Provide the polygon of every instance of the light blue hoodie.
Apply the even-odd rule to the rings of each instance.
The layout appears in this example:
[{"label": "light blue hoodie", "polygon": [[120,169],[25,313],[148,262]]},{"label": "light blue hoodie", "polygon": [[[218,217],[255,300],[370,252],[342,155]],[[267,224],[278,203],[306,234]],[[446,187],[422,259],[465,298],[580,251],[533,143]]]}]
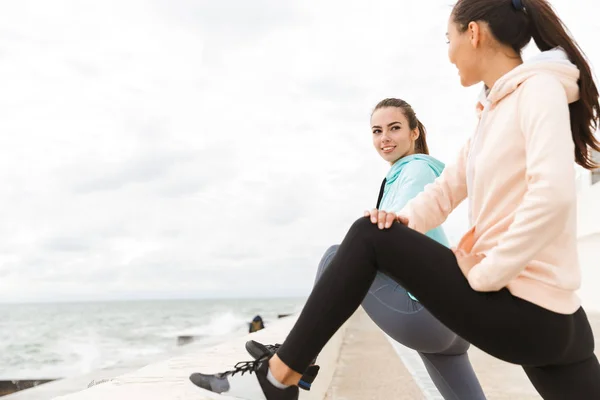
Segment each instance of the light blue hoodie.
[{"label": "light blue hoodie", "polygon": [[[414,154],[402,158],[392,165],[386,177],[386,182],[383,195],[379,207],[380,210],[396,212],[402,209],[408,202],[422,191],[426,185],[432,183],[442,172],[445,166],[442,162],[428,155],[422,154]],[[426,235],[449,248],[449,242],[441,226],[428,231]]]},{"label": "light blue hoodie", "polygon": [[[424,190],[425,186],[433,182],[442,172],[445,166],[442,162],[428,155],[422,154],[415,154],[402,158],[392,165],[386,177],[386,182],[383,195],[379,207],[380,210],[396,212],[400,210],[412,199]],[[439,226],[427,232],[426,235],[444,246],[449,247],[449,242],[442,227]],[[411,299],[418,301],[412,294],[408,293]]]}]

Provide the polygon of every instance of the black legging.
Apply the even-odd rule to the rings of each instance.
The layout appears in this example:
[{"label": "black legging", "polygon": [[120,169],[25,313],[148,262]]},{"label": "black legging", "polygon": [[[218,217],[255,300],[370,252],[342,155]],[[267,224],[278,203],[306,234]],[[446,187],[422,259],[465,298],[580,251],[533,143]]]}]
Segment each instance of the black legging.
[{"label": "black legging", "polygon": [[304,371],[332,336],[360,305],[375,277],[378,270],[383,271],[414,295],[432,314],[450,329],[477,347],[502,360],[522,366],[535,387],[544,399],[569,400],[600,399],[600,366],[594,354],[594,338],[584,310],[580,309],[572,315],[558,314],[514,296],[506,289],[495,292],[478,292],[473,290],[459,268],[456,258],[451,250],[424,235],[397,223],[387,230],[381,230],[367,218],[361,218],[351,227],[329,267],[315,286],[299,318],[278,353],[282,361],[295,371]]}]

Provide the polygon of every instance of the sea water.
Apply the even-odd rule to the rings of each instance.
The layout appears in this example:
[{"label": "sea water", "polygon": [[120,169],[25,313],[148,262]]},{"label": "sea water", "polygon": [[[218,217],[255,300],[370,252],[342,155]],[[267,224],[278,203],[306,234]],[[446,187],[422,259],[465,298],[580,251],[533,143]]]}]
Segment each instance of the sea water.
[{"label": "sea water", "polygon": [[281,314],[298,312],[306,299],[236,299],[232,300],[178,300],[42,304],[0,305],[0,380],[13,379],[50,379],[71,377],[144,359],[149,361],[166,357],[177,348],[177,337],[181,335],[195,336],[195,341],[211,345],[231,337],[248,333],[248,324],[255,315],[261,315],[267,326]]}]

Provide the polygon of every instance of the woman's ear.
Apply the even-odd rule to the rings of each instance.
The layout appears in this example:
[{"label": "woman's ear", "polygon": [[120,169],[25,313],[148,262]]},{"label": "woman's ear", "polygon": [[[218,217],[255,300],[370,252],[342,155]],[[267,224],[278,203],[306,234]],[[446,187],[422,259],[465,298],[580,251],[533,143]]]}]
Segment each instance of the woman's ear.
[{"label": "woman's ear", "polygon": [[474,21],[470,22],[468,26],[467,33],[471,37],[469,37],[471,45],[475,48],[477,48],[478,47],[481,40],[481,27],[479,23],[477,22],[472,22]]},{"label": "woman's ear", "polygon": [[411,136],[412,140],[416,140],[415,141],[419,138],[420,134],[418,127],[413,130],[412,129]]}]

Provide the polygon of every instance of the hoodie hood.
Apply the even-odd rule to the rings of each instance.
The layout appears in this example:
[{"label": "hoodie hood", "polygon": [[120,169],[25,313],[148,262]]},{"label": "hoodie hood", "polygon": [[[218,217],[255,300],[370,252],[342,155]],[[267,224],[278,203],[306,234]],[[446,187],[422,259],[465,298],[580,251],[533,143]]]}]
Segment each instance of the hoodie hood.
[{"label": "hoodie hood", "polygon": [[424,154],[413,154],[402,158],[397,161],[391,167],[386,177],[386,185],[391,185],[400,175],[405,165],[406,165],[412,161],[417,160],[425,161],[434,172],[436,176],[440,176],[445,166],[442,162],[431,156]]},{"label": "hoodie hood", "polygon": [[557,78],[561,83],[565,91],[569,104],[579,100],[579,89],[578,82],[580,75],[578,68],[571,62],[563,49],[558,47],[538,54],[512,70],[499,79],[492,88],[491,90],[484,90],[481,95],[479,108],[486,104],[494,105],[513,92],[524,82],[532,76],[540,74],[549,74]]}]

